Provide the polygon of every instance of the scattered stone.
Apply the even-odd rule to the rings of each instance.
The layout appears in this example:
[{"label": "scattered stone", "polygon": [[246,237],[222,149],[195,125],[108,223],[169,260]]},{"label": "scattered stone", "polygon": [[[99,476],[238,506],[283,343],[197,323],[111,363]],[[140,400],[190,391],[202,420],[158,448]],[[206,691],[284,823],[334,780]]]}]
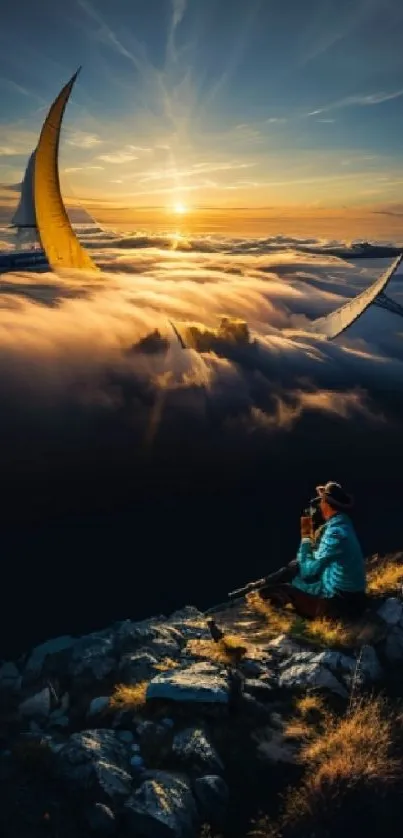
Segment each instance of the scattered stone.
[{"label": "scattered stone", "polygon": [[25,668],[25,672],[31,674],[39,674],[42,670],[45,661],[48,656],[54,656],[71,649],[77,641],[75,638],[67,635],[52,639],[34,648],[32,651]]},{"label": "scattered stone", "polygon": [[195,802],[192,793],[189,780],[181,775],[176,775],[161,771],[147,772],[147,778],[125,804],[125,811],[128,827],[144,838],[194,838],[196,827],[199,821]]},{"label": "scattered stone", "polygon": [[101,680],[110,674],[116,666],[116,662],[113,637],[100,633],[86,636],[76,641],[70,661],[69,668],[69,672],[73,679],[73,684],[77,689],[77,684],[74,683],[75,679],[79,679],[79,688],[83,688],[83,683],[88,683],[92,685],[94,681]]},{"label": "scattered stone", "polygon": [[143,757],[139,754],[133,754],[133,755],[130,759],[130,765],[131,765],[133,769],[137,770],[145,768],[144,767],[144,761]]},{"label": "scattered stone", "polygon": [[289,657],[292,655],[301,651],[301,646],[295,642],[285,634],[281,634],[269,642],[265,648],[270,651],[281,657]]},{"label": "scattered stone", "polygon": [[228,787],[224,780],[220,776],[211,774],[196,779],[193,788],[201,819],[203,821],[211,822],[218,825],[223,823],[226,815],[229,799],[229,792]]},{"label": "scattered stone", "polygon": [[181,634],[173,625],[169,625],[166,621],[163,624],[158,618],[136,622],[126,621],[119,626],[116,633],[116,645],[120,654],[132,653],[145,648],[158,659],[165,657],[176,658],[180,653],[181,648],[186,644],[184,638]]},{"label": "scattered stone", "polygon": [[374,648],[370,645],[366,645],[361,648],[357,663],[358,667],[364,675],[367,682],[377,681],[383,676],[383,670],[378,658],[377,654]]},{"label": "scattered stone", "polygon": [[216,773],[223,770],[224,766],[216,751],[210,742],[204,730],[198,727],[190,727],[176,733],[174,737],[172,747],[173,752],[179,761],[185,765],[189,770],[196,771],[207,771],[212,773]]},{"label": "scattered stone", "polygon": [[254,679],[266,674],[267,672],[267,664],[266,666],[259,660],[251,658],[243,658],[240,664],[240,669],[247,679]]},{"label": "scattered stone", "polygon": [[130,685],[146,680],[150,680],[158,671],[158,662],[157,657],[146,650],[142,649],[137,652],[124,655],[121,660],[119,667],[119,677],[122,683]]},{"label": "scattered stone", "polygon": [[0,690],[8,690],[12,692],[18,692],[21,687],[22,679],[21,675],[16,665],[12,662],[5,662],[0,668]]},{"label": "scattered stone", "polygon": [[279,686],[287,689],[298,688],[312,688],[329,690],[334,693],[339,695],[344,698],[348,698],[348,692],[332,672],[320,663],[293,663],[291,658],[290,665],[284,668],[279,677]]},{"label": "scattered stone", "polygon": [[225,672],[208,662],[199,662],[186,667],[164,672],[152,679],[148,686],[146,695],[147,701],[153,699],[166,699],[181,702],[194,702],[227,704],[229,699],[228,678]]},{"label": "scattered stone", "polygon": [[389,626],[394,626],[403,621],[403,602],[399,599],[392,597],[386,600],[377,611],[378,616],[382,618]]},{"label": "scattered stone", "polygon": [[61,775],[75,787],[82,789],[91,789],[101,791],[111,799],[126,797],[130,794],[132,780],[129,771],[129,758],[125,747],[119,740],[115,732],[108,730],[89,730],[72,734],[68,741],[59,754],[60,768]]},{"label": "scattered stone", "polygon": [[64,729],[68,728],[70,723],[69,719],[66,715],[62,715],[58,714],[55,718],[52,713],[49,721],[52,727]]},{"label": "scattered stone", "polygon": [[28,698],[23,701],[19,706],[19,711],[22,716],[37,718],[46,718],[49,716],[51,705],[51,696],[49,687],[45,687],[44,689]]},{"label": "scattered stone", "polygon": [[271,685],[256,678],[245,679],[244,686],[244,691],[248,693],[258,700],[263,702],[272,700],[273,696],[273,689]]},{"label": "scattered stone", "polygon": [[108,708],[109,704],[109,697],[105,696],[100,696],[93,699],[90,704],[87,714],[89,717],[100,714]]},{"label": "scattered stone", "polygon": [[117,732],[117,738],[122,742],[126,744],[132,745],[134,738],[133,733],[130,731],[123,730]]},{"label": "scattered stone", "polygon": [[399,626],[394,626],[388,634],[385,644],[385,655],[388,661],[392,663],[403,660],[403,631]]},{"label": "scattered stone", "polygon": [[113,835],[116,831],[116,822],[115,815],[109,807],[102,803],[96,802],[87,808],[85,815],[86,819],[91,830],[94,834],[105,835]]}]

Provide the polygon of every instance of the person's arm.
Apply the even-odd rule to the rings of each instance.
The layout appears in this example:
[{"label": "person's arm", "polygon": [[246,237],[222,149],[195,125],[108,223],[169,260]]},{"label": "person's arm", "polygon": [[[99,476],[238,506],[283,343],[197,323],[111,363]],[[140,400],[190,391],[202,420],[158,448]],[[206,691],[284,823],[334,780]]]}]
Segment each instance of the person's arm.
[{"label": "person's arm", "polygon": [[311,538],[303,536],[300,545],[298,552],[298,560],[300,576],[304,579],[321,574],[324,569],[331,561],[336,560],[342,556],[344,552],[344,544],[346,537],[346,533],[344,528],[341,524],[333,527],[329,526],[324,533],[321,539],[318,549],[314,549]]}]

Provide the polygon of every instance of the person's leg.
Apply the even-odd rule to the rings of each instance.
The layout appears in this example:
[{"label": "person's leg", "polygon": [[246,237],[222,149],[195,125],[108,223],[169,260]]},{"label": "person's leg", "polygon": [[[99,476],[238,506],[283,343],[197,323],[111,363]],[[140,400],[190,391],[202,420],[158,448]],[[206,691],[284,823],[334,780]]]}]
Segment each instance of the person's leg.
[{"label": "person's leg", "polygon": [[295,611],[299,616],[311,619],[322,616],[328,616],[329,612],[329,600],[309,594],[297,588],[290,584],[281,584],[259,591],[262,598],[279,607],[283,607],[288,604],[292,605]]}]

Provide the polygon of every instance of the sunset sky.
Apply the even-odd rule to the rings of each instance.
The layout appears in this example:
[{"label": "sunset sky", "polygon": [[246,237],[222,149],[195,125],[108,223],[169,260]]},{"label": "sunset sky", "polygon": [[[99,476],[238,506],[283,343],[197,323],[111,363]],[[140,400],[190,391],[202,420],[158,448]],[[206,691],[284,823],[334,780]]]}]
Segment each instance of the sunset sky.
[{"label": "sunset sky", "polygon": [[84,65],[66,113],[60,153],[63,192],[68,200],[77,199],[99,219],[114,224],[129,224],[141,218],[144,224],[158,218],[162,226],[184,217],[197,229],[197,217],[228,218],[247,220],[271,219],[274,231],[277,217],[349,219],[354,229],[398,229],[403,211],[403,8],[401,0],[152,0],[71,0],[64,4],[50,0],[23,0],[3,7],[0,37],[0,171],[2,218],[17,198],[7,187],[19,182],[51,101],[79,65]]}]

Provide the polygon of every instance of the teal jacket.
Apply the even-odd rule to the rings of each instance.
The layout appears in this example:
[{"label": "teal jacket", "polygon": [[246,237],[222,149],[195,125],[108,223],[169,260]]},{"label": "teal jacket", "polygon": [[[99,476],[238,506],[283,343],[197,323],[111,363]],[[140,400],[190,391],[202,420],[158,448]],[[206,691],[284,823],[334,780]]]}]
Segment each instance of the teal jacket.
[{"label": "teal jacket", "polygon": [[364,592],[366,587],[365,565],[363,555],[351,521],[345,513],[337,513],[328,520],[323,528],[319,545],[316,550],[310,538],[302,538],[297,557],[299,571],[292,584],[303,591],[313,595],[329,598],[344,592]]}]

